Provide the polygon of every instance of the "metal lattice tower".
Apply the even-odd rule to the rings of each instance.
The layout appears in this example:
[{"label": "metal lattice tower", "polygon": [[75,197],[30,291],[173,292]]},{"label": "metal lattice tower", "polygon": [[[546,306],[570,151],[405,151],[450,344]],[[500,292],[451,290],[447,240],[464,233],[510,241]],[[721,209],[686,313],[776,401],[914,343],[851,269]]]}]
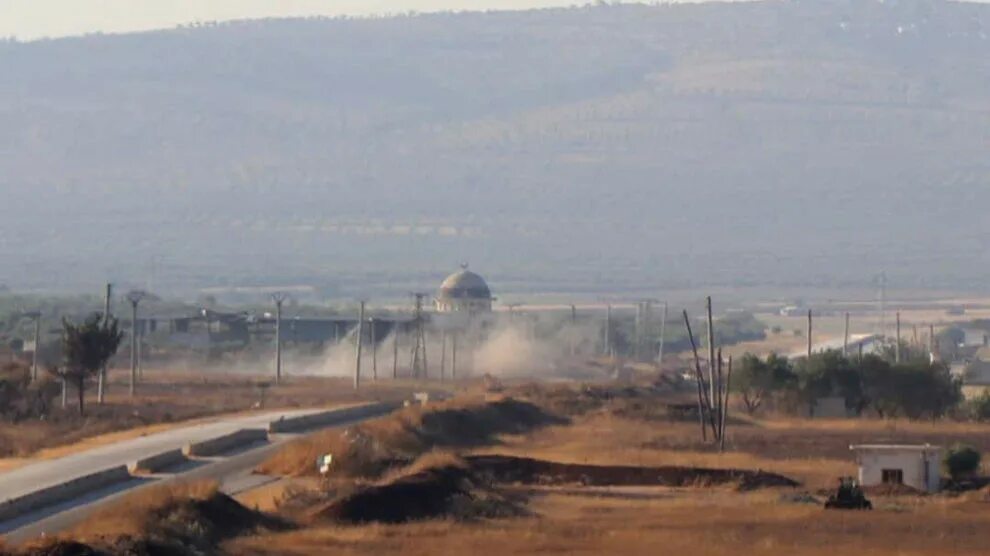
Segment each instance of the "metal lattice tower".
[{"label": "metal lattice tower", "polygon": [[425,320],[423,314],[423,301],[427,294],[421,293],[413,293],[415,300],[415,318],[414,323],[415,327],[412,366],[412,374],[414,378],[427,378],[428,374],[425,328]]}]

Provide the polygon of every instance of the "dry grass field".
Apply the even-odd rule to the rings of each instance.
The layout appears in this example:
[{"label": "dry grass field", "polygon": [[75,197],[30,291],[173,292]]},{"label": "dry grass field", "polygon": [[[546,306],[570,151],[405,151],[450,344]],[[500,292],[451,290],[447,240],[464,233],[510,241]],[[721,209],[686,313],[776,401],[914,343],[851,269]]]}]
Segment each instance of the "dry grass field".
[{"label": "dry grass field", "polygon": [[[348,438],[363,438],[385,457],[412,455],[412,465],[378,474],[345,473],[321,496],[311,469],[314,451],[332,444],[342,459],[352,453],[339,440],[341,431],[321,433],[291,445],[262,466],[263,471],[291,478],[237,496],[242,505],[279,514],[275,522],[257,521],[262,525],[212,539],[218,552],[241,555],[394,554],[412,555],[443,554],[501,555],[506,553],[555,554],[827,555],[849,553],[877,556],[986,553],[985,525],[990,517],[990,491],[931,495],[869,493],[876,510],[869,512],[823,510],[822,502],[838,476],[856,473],[848,445],[860,442],[880,442],[949,444],[967,442],[990,454],[990,426],[969,423],[866,420],[741,419],[730,425],[727,452],[721,453],[699,439],[698,423],[678,421],[655,413],[630,413],[624,409],[628,400],[614,399],[596,406],[544,402],[543,409],[577,408],[564,414],[568,421],[541,419],[513,428],[513,418],[533,415],[516,404],[480,397],[411,409],[369,423]],[[507,481],[495,486],[507,499],[519,502],[523,510],[496,518],[449,514],[445,517],[422,517],[400,524],[381,522],[348,525],[321,509],[364,489],[381,489],[476,459],[480,455],[514,456],[559,463],[604,466],[613,471],[622,466],[756,470],[783,475],[802,483],[797,487],[759,487],[750,491],[733,482],[706,486],[590,486],[590,482]],[[156,494],[153,500],[137,500],[89,520],[79,538],[106,539],[105,532],[143,535],[142,530],[161,531],[145,506],[174,506],[185,494]],[[213,491],[201,485],[189,497],[207,500]],[[384,499],[383,506],[404,504],[400,497]],[[215,530],[224,531],[223,525],[202,517]],[[291,523],[286,527],[271,526],[279,520]],[[518,390],[531,393],[539,387]]]},{"label": "dry grass field", "polygon": [[990,515],[990,495],[986,491],[963,494],[872,496],[877,509],[872,512],[823,511],[821,503],[838,476],[856,473],[848,445],[861,442],[929,443],[946,445],[965,441],[990,454],[990,426],[966,423],[865,420],[810,421],[801,419],[742,420],[730,428],[729,449],[723,455],[700,441],[697,424],[662,420],[640,420],[617,417],[607,409],[574,417],[570,424],[544,427],[522,435],[502,435],[495,444],[472,447],[462,453],[502,454],[580,464],[652,466],[675,465],[772,471],[801,481],[801,488],[742,492],[729,486],[710,488],[548,486],[517,485],[506,488],[526,498],[530,516],[476,522],[457,520],[430,520],[400,525],[350,525],[311,523],[299,530],[238,538],[225,545],[228,553],[266,555],[355,554],[489,554],[522,553],[545,554],[655,554],[660,553],[761,555],[854,553],[881,556],[935,554],[986,554],[984,527]]}]

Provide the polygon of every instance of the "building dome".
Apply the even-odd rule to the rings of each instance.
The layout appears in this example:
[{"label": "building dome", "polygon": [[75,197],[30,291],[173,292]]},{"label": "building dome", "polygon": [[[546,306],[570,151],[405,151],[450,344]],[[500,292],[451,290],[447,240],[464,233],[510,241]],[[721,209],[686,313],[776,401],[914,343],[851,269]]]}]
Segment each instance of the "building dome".
[{"label": "building dome", "polygon": [[442,283],[439,289],[436,301],[438,311],[445,312],[468,311],[472,312],[481,311],[490,311],[493,299],[490,288],[481,276],[467,269],[467,265],[463,265],[461,269],[447,277]]}]

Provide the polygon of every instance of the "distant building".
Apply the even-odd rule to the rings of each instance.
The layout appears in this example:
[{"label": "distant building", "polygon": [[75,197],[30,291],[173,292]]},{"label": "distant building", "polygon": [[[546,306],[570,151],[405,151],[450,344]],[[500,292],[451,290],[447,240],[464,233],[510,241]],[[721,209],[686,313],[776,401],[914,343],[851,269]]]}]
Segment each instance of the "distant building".
[{"label": "distant building", "polygon": [[941,486],[941,476],[942,448],[929,445],[853,445],[849,448],[855,453],[859,471],[859,482],[861,486],[896,485],[905,485],[923,492],[937,492]]},{"label": "distant building", "polygon": [[442,313],[486,313],[492,311],[493,298],[489,287],[481,276],[468,270],[466,263],[459,271],[447,277],[442,283],[437,294],[435,301],[436,311]]}]

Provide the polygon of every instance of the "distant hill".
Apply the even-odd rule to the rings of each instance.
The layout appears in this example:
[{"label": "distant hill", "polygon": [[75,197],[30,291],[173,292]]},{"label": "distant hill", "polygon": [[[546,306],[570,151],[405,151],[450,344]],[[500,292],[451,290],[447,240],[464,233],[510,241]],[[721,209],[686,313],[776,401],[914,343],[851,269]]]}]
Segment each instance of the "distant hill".
[{"label": "distant hill", "polygon": [[861,285],[883,269],[900,286],[980,287],[990,268],[990,25],[990,6],[939,1],[805,1],[577,8],[482,14],[446,14],[374,19],[269,20],[126,35],[0,44],[0,258],[0,281],[13,287],[80,288],[111,278],[184,293],[208,285],[302,283],[347,295],[385,291],[433,280],[466,259],[503,289],[608,290],[703,284]]}]

